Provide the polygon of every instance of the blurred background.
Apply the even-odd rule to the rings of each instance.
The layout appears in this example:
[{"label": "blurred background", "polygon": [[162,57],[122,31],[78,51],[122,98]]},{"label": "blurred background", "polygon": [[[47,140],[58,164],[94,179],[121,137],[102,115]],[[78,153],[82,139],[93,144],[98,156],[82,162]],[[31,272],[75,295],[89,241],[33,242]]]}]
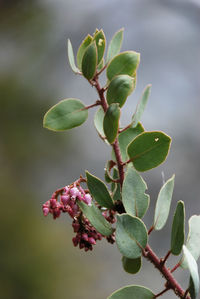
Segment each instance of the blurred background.
[{"label": "blurred background", "polygon": [[[187,221],[192,214],[200,214],[199,187],[199,179],[200,165],[199,161],[200,145],[199,122],[200,103],[199,99],[200,91],[200,2],[196,0],[118,0],[84,1],[62,0],[0,0],[0,165],[1,169],[0,176],[1,207],[0,220],[0,299],[47,299],[61,298],[72,299],[87,298],[100,299],[105,298],[113,291],[127,284],[143,284],[158,293],[163,289],[164,281],[150,263],[144,262],[142,271],[136,276],[124,273],[121,266],[121,257],[116,247],[103,241],[98,243],[92,252],[86,253],[73,247],[71,240],[73,236],[70,218],[64,217],[55,221],[50,217],[44,218],[40,207],[51,195],[53,191],[74,181],[86,169],[102,178],[105,161],[110,157],[109,148],[99,140],[92,124],[93,109],[88,120],[82,127],[63,133],[54,133],[42,128],[43,115],[52,105],[67,97],[75,97],[90,105],[97,97],[94,91],[82,77],[77,76],[71,71],[67,60],[66,41],[70,38],[75,52],[85,35],[94,33],[96,28],[103,28],[108,41],[119,28],[125,27],[123,50],[134,50],[141,53],[141,60],[136,91],[129,98],[123,110],[123,125],[127,124],[133,112],[143,89],[148,83],[152,83],[152,92],[142,120],[144,127],[148,130],[162,130],[171,136],[173,140],[170,154],[166,162],[156,169],[149,171],[143,175],[149,186],[148,192],[151,196],[151,207],[145,218],[146,225],[151,226],[157,195],[162,184],[162,170],[167,180],[174,173],[176,174],[175,187],[171,211],[173,212],[178,200],[185,200]],[[171,216],[163,232],[152,233],[150,243],[161,257],[170,246]],[[177,270],[176,276],[185,288],[189,278],[181,270]],[[168,292],[162,298],[175,298],[175,294]],[[179,258],[171,258],[168,265],[177,262]]]}]

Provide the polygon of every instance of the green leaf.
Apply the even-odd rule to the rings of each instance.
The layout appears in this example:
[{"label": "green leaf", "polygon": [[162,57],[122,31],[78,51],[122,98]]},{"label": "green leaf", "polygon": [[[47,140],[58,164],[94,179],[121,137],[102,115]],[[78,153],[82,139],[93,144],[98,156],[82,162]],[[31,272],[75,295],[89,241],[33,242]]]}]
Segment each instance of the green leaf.
[{"label": "green leaf", "polygon": [[88,116],[88,112],[86,109],[84,110],[85,106],[84,105],[80,100],[71,98],[70,99],[66,99],[61,101],[57,104],[55,105],[45,114],[43,122],[43,126],[48,129],[50,130],[57,131],[62,131],[70,129],[79,126],[86,121],[86,120]]},{"label": "green leaf", "polygon": [[142,96],[138,104],[135,112],[132,117],[132,125],[133,127],[137,126],[137,125],[140,120],[146,106],[150,93],[151,85],[147,85],[143,92]]},{"label": "green leaf", "polygon": [[140,54],[136,52],[132,51],[127,51],[119,54],[112,59],[107,68],[107,77],[110,81],[111,79],[118,75],[125,74],[131,76],[135,73],[138,67],[140,60]]},{"label": "green leaf", "polygon": [[100,107],[95,114],[94,119],[94,124],[97,131],[100,135],[100,136],[104,138],[105,136],[105,134],[103,128],[103,122],[105,114],[103,109],[104,108]]},{"label": "green leaf", "polygon": [[107,188],[105,184],[100,179],[86,171],[87,183],[89,190],[92,196],[97,202],[100,206],[105,207],[109,209],[113,208],[113,201]]},{"label": "green leaf", "polygon": [[[134,138],[143,132],[144,132],[144,128],[143,127],[140,123],[136,126],[138,127],[132,128],[132,127],[127,129],[119,134],[118,137],[119,145],[121,153],[123,163],[124,161],[125,163],[128,159],[127,148],[130,142],[133,141]],[[115,155],[113,150],[112,152],[112,159],[115,160],[116,160]]]},{"label": "green leaf", "polygon": [[194,292],[195,297],[193,298],[197,298],[197,297],[199,293],[199,280],[198,267],[196,262],[193,256],[184,244],[183,246],[183,250],[185,262],[186,262],[190,272],[191,278],[193,282]]},{"label": "green leaf", "polygon": [[147,242],[147,238],[148,238],[146,226],[144,224],[139,218],[126,214],[121,214],[123,215],[117,215],[116,234],[116,241],[118,248],[122,255],[128,258],[133,259],[137,258],[141,256],[142,250],[146,246]]},{"label": "green leaf", "polygon": [[99,64],[97,68],[98,72],[99,71],[104,67],[105,63],[104,62],[104,57]]},{"label": "green leaf", "polygon": [[126,272],[131,274],[135,274],[140,271],[141,265],[141,257],[134,259],[130,259],[126,257],[123,256],[122,259],[122,263],[123,267]]},{"label": "green leaf", "polygon": [[119,103],[119,105],[121,108],[124,104],[127,98],[132,92],[134,88],[134,78],[127,75],[118,75],[112,79],[108,87],[107,94],[107,101],[109,105],[112,103]]},{"label": "green leaf", "polygon": [[173,175],[162,187],[158,195],[157,201],[156,204],[154,219],[154,225],[155,230],[161,230],[164,226],[167,220],[169,213],[171,202],[174,186],[174,182],[175,176]]},{"label": "green leaf", "polygon": [[[200,215],[193,215],[189,220],[189,231],[186,243],[186,246],[187,248],[193,256],[195,260],[199,260],[198,259],[200,255],[200,219]],[[188,267],[187,266],[184,260],[183,260],[181,264],[182,267],[184,268]]]},{"label": "green leaf", "polygon": [[105,171],[105,176],[106,180],[108,183],[112,182],[113,178],[114,179],[112,175],[111,176],[111,171],[114,166],[115,166],[115,162],[114,162],[111,160],[107,161],[107,162],[104,169]]},{"label": "green leaf", "polygon": [[82,201],[78,201],[78,204],[80,208],[85,216],[96,229],[98,232],[105,236],[107,236],[111,235],[113,231],[111,226],[109,222],[105,219],[101,213],[101,211],[97,208],[93,202],[91,206],[90,206],[86,204]]},{"label": "green leaf", "polygon": [[94,76],[96,71],[97,65],[97,49],[95,41],[91,43],[86,49],[82,59],[82,72],[85,78],[86,78],[89,80],[91,80]]},{"label": "green leaf", "polygon": [[164,162],[168,154],[171,141],[171,138],[167,135],[162,132],[156,131],[152,132],[145,132],[139,135],[129,144],[128,149],[128,154],[136,170],[141,171],[146,171],[158,166],[159,165]]},{"label": "green leaf", "polygon": [[68,40],[68,57],[69,63],[71,67],[72,70],[76,73],[80,72],[78,71],[80,70],[76,67],[75,62],[73,50],[72,45],[69,39]]},{"label": "green leaf", "polygon": [[110,105],[107,110],[103,121],[103,128],[107,139],[110,144],[112,144],[115,140],[118,134],[119,123],[120,115],[120,111],[119,104],[115,103],[114,103]]},{"label": "green leaf", "polygon": [[129,285],[131,286],[127,286],[120,289],[111,294],[107,299],[153,299],[155,296],[150,289],[141,286],[133,285]]},{"label": "green leaf", "polygon": [[150,199],[149,195],[145,194],[145,190],[147,189],[147,186],[145,182],[141,176],[131,167],[129,167],[126,172],[125,178],[123,183],[122,192],[122,201],[125,209],[128,214],[142,218],[146,212],[148,208]]},{"label": "green leaf", "polygon": [[105,48],[106,42],[105,36],[103,31],[101,28],[101,30],[97,32],[94,36],[94,40],[96,43],[97,49],[97,53],[98,59],[97,63],[98,65],[101,61],[104,55]]},{"label": "green leaf", "polygon": [[184,203],[181,201],[179,201],[177,205],[173,220],[171,236],[171,250],[172,254],[177,255],[179,255],[182,249],[183,243],[184,245],[185,229],[185,212]]},{"label": "green leaf", "polygon": [[107,55],[106,62],[107,63],[115,56],[120,52],[121,46],[123,39],[123,33],[124,29],[123,28],[121,29],[115,33],[112,39],[109,44],[108,49]]},{"label": "green leaf", "polygon": [[86,49],[91,43],[93,39],[91,35],[88,34],[81,44],[78,50],[77,55],[77,64],[79,69],[81,70],[82,68],[82,59]]}]

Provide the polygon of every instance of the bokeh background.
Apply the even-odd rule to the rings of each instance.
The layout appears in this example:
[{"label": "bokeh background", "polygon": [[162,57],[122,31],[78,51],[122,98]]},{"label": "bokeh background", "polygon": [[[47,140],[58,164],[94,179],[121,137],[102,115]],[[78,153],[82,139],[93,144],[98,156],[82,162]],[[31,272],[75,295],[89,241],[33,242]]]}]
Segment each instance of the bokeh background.
[{"label": "bokeh background", "polygon": [[[73,247],[71,240],[73,235],[68,217],[53,221],[51,217],[44,218],[41,211],[41,204],[48,199],[54,190],[72,182],[87,169],[102,178],[104,165],[110,154],[106,145],[99,140],[92,124],[92,118],[94,111],[90,111],[89,121],[81,127],[65,133],[53,133],[42,128],[42,119],[45,112],[59,100],[69,97],[79,98],[90,105],[97,97],[84,78],[73,75],[67,60],[66,41],[70,38],[75,51],[87,33],[92,34],[96,28],[103,28],[108,41],[121,26],[125,28],[124,41],[122,50],[135,50],[141,53],[141,60],[136,91],[128,99],[127,106],[123,108],[123,122],[127,125],[127,120],[131,115],[143,89],[148,83],[152,83],[152,91],[147,108],[142,119],[144,127],[148,130],[162,130],[173,138],[171,152],[166,162],[156,169],[144,174],[151,197],[151,207],[144,220],[150,227],[153,217],[153,212],[158,192],[162,184],[162,170],[166,179],[176,172],[175,187],[171,211],[173,211],[178,200],[185,200],[187,221],[192,214],[200,214],[199,185],[200,165],[199,161],[200,147],[199,121],[200,107],[199,97],[200,93],[200,2],[196,0],[109,0],[94,1],[88,0],[79,1],[69,0],[0,0],[0,157],[0,191],[1,195],[0,220],[0,299],[47,299],[61,298],[72,299],[87,298],[100,299],[105,298],[113,291],[127,284],[143,284],[157,292],[162,290],[164,281],[149,262],[144,262],[142,271],[135,276],[124,273],[121,266],[121,257],[115,246],[110,245],[103,241],[98,243],[93,252],[86,253]],[[171,215],[165,229],[161,232],[151,234],[150,243],[161,257],[170,246]],[[179,269],[176,275],[183,286],[187,287],[188,277]],[[175,295],[169,292],[162,297],[174,299]],[[169,262],[169,266],[178,260],[173,257]]]}]

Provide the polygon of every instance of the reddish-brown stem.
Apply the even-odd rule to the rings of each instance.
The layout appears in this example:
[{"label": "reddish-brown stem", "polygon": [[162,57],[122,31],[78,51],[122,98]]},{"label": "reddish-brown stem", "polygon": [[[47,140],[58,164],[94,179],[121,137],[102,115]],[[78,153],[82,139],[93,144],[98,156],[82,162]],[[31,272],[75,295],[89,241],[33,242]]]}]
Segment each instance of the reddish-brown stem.
[{"label": "reddish-brown stem", "polygon": [[148,235],[150,235],[150,233],[154,230],[154,226],[151,226],[148,232]]},{"label": "reddish-brown stem", "polygon": [[170,288],[166,287],[168,288],[166,288],[162,291],[154,296],[154,298],[156,298],[162,295],[166,292],[169,291]]},{"label": "reddish-brown stem", "polygon": [[167,260],[171,253],[171,251],[168,251],[168,252],[164,258],[160,260],[160,262],[163,266],[165,264]]},{"label": "reddish-brown stem", "polygon": [[119,130],[119,134],[120,133],[126,130],[131,127],[131,124],[130,124],[124,128]]},{"label": "reddish-brown stem", "polygon": [[91,108],[95,107],[102,104],[101,103],[98,99],[94,104],[84,107],[82,110],[87,110]]},{"label": "reddish-brown stem", "polygon": [[[160,262],[160,260],[154,252],[149,245],[147,245],[143,253],[144,257],[148,259],[149,261],[153,263],[156,268],[157,268],[167,281],[167,285],[169,289],[172,289],[177,296],[183,299],[185,294],[185,292],[179,284],[175,279],[168,268]],[[189,295],[188,295],[184,298],[187,299],[191,299]]]},{"label": "reddish-brown stem", "polygon": [[180,262],[178,263],[171,269],[171,273],[173,273],[178,267],[179,269],[180,263]]}]

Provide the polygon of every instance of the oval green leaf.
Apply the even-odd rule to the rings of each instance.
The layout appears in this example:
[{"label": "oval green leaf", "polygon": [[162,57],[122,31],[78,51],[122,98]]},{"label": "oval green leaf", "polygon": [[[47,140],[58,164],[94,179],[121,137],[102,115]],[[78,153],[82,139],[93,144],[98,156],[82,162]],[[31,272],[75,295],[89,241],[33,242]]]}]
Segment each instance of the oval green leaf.
[{"label": "oval green leaf", "polygon": [[141,286],[133,285],[129,285],[131,286],[127,286],[120,289],[111,294],[107,299],[153,299],[155,295],[150,289]]},{"label": "oval green leaf", "polygon": [[[198,259],[200,255],[200,215],[193,215],[189,220],[189,231],[186,243],[186,246],[187,248],[193,256],[195,260],[199,260]],[[188,267],[187,266],[184,260],[183,260],[181,264],[182,267],[184,268]]]},{"label": "oval green leaf", "polygon": [[153,225],[156,231],[157,230],[161,230],[164,226],[167,220],[169,213],[172,197],[174,186],[174,182],[175,176],[173,175],[162,187],[158,195],[157,201],[156,204],[154,219],[154,223]]},{"label": "oval green leaf", "polygon": [[128,214],[142,218],[148,209],[150,198],[148,194],[145,194],[145,190],[147,189],[147,186],[145,182],[138,172],[136,171],[131,167],[129,167],[126,172],[126,173],[122,188],[122,201],[125,209]]},{"label": "oval green leaf", "polygon": [[124,104],[127,98],[132,92],[134,88],[134,78],[127,75],[118,75],[112,79],[108,87],[107,94],[107,101],[109,105],[113,103],[119,103],[119,105],[121,108]]},{"label": "oval green leaf", "polygon": [[136,110],[132,117],[132,125],[133,127],[137,126],[137,125],[140,120],[146,106],[150,93],[151,85],[147,85],[143,92],[142,96],[136,108]]},{"label": "oval green leaf", "polygon": [[181,253],[182,247],[184,243],[185,231],[185,210],[184,203],[181,201],[179,201],[177,205],[173,220],[171,236],[171,250],[172,254],[177,255],[178,255]]},{"label": "oval green leaf", "polygon": [[136,52],[132,51],[127,51],[119,54],[112,59],[107,68],[107,77],[110,81],[111,79],[118,75],[125,74],[130,76],[134,76],[133,75],[137,69],[140,61],[140,54]]},{"label": "oval green leaf", "polygon": [[97,65],[101,62],[104,55],[105,47],[106,43],[106,39],[103,31],[101,28],[101,30],[97,32],[94,36],[94,41],[96,42],[97,50],[97,57],[98,55]]},{"label": "oval green leaf", "polygon": [[100,179],[86,171],[87,183],[89,190],[92,196],[97,202],[100,206],[105,207],[109,209],[113,208],[113,201],[107,188],[105,184]]},{"label": "oval green leaf", "polygon": [[198,298],[197,297],[199,293],[199,284],[200,284],[199,280],[198,267],[196,262],[193,256],[190,252],[185,245],[183,245],[183,249],[184,259],[187,264],[187,266],[190,272],[191,278],[193,282],[194,294],[194,298]]},{"label": "oval green leaf", "polygon": [[116,241],[118,248],[122,255],[128,258],[133,259],[137,258],[141,256],[142,250],[146,246],[147,242],[147,238],[148,238],[146,226],[144,224],[139,218],[126,214],[121,214],[123,215],[117,215],[116,234]]},{"label": "oval green leaf", "polygon": [[91,35],[88,34],[81,44],[78,50],[77,55],[77,64],[79,69],[81,70],[82,68],[82,59],[86,49],[91,43],[93,39]]},{"label": "oval green leaf", "polygon": [[84,109],[85,107],[83,103],[80,100],[71,98],[70,99],[66,99],[59,102],[59,103],[55,105],[45,114],[43,122],[43,126],[48,129],[50,130],[57,131],[62,131],[66,130],[71,129],[80,125],[85,122],[88,116],[88,111]]},{"label": "oval green leaf", "polygon": [[109,222],[105,219],[101,213],[101,212],[98,207],[97,208],[93,202],[91,206],[90,206],[86,204],[82,201],[78,201],[78,204],[80,208],[85,216],[96,229],[98,232],[105,236],[108,236],[112,234],[113,230]]},{"label": "oval green leaf", "polygon": [[141,172],[149,170],[156,167],[165,161],[166,158],[168,154],[170,145],[171,143],[171,138],[167,135],[162,132],[158,132],[154,131],[156,132],[145,132],[139,135],[132,141],[128,147],[128,154],[136,170],[141,171]]},{"label": "oval green leaf", "polygon": [[72,45],[70,40],[68,38],[68,57],[69,63],[71,67],[72,70],[76,73],[80,72],[78,71],[80,70],[76,67],[75,62],[73,50]]},{"label": "oval green leaf", "polygon": [[130,259],[126,257],[123,256],[122,259],[122,264],[125,271],[130,274],[135,274],[140,271],[141,265],[142,261],[141,263],[141,257],[134,259]]},{"label": "oval green leaf", "polygon": [[107,139],[110,144],[112,144],[115,140],[118,134],[119,123],[120,115],[120,111],[119,104],[115,103],[112,103],[108,108],[105,114],[105,116],[103,122],[103,129],[105,133]]},{"label": "oval green leaf", "polygon": [[85,78],[89,80],[91,80],[94,76],[96,72],[97,64],[97,50],[96,43],[94,42],[92,42],[86,49],[82,59],[82,72]]},{"label": "oval green leaf", "polygon": [[107,64],[114,56],[116,56],[120,51],[123,39],[123,33],[124,29],[123,28],[121,29],[115,33],[113,37],[112,38],[112,39],[109,44],[108,49],[106,61]]}]

